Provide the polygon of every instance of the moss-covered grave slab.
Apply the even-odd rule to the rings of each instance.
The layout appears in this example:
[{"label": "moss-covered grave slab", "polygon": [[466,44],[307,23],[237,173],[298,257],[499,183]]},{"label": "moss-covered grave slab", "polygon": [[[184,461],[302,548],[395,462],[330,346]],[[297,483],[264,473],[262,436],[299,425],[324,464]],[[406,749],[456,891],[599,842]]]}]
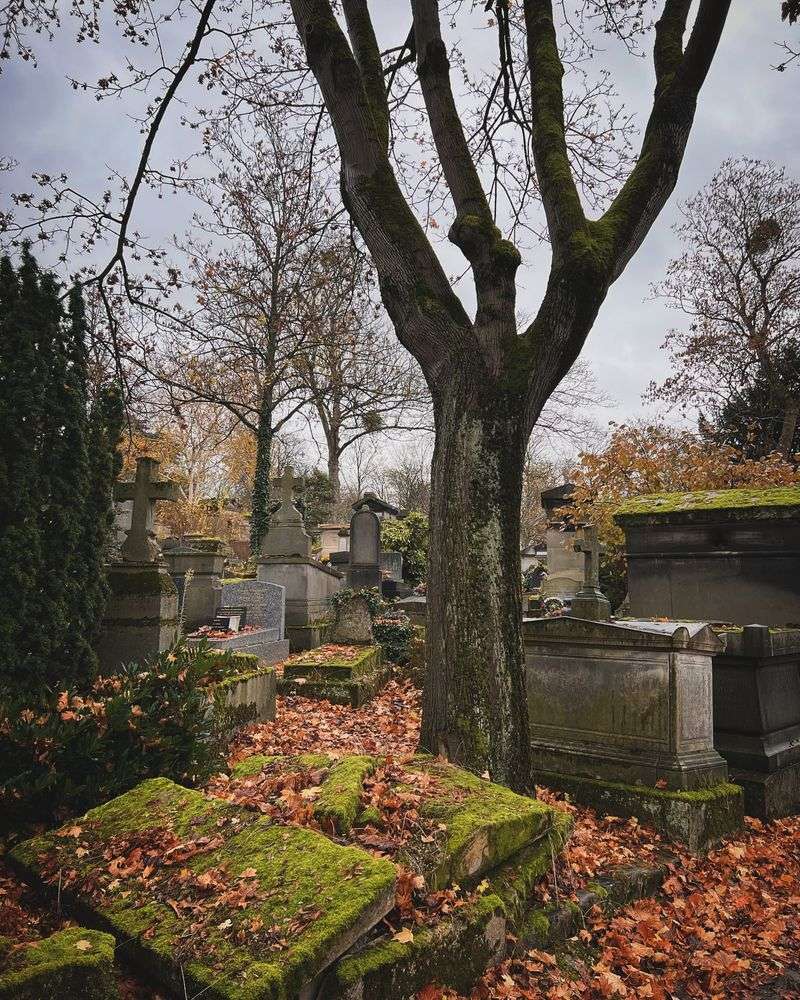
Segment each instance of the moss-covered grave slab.
[{"label": "moss-covered grave slab", "polygon": [[111,935],[81,927],[73,927],[55,933],[49,937],[13,949],[6,939],[0,938],[0,1000],[66,1000],[71,997],[86,1000],[118,1000],[119,995],[113,971],[115,940]]},{"label": "moss-covered grave slab", "polygon": [[389,674],[389,668],[383,664],[381,645],[359,646],[345,646],[329,644],[290,658],[284,663],[282,676],[278,682],[278,693],[285,695],[294,695],[358,707],[370,700],[385,682]]},{"label": "moss-covered grave slab", "polygon": [[11,852],[10,861],[28,880],[54,890],[61,874],[62,901],[83,920],[116,936],[119,952],[139,966],[152,980],[181,996],[201,993],[206,1000],[286,1000],[314,996],[319,975],[394,906],[396,868],[390,861],[372,856],[356,846],[341,846],[314,829],[280,825],[270,818],[181,787],[165,779],[152,779],[53,833],[22,843]]}]

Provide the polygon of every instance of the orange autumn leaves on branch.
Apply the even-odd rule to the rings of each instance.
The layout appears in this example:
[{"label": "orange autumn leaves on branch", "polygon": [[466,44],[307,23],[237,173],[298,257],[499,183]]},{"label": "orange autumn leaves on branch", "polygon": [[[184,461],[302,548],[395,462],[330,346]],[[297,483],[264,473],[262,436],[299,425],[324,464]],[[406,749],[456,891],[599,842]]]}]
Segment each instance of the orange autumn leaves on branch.
[{"label": "orange autumn leaves on branch", "polygon": [[642,494],[710,489],[763,488],[800,483],[800,471],[776,452],[757,460],[744,458],[736,448],[707,441],[690,431],[678,429],[662,423],[614,425],[608,444],[601,452],[580,454],[580,462],[571,478],[575,485],[575,520],[597,524],[605,543],[618,546],[623,542],[622,531],[613,523],[613,515],[623,500]]}]

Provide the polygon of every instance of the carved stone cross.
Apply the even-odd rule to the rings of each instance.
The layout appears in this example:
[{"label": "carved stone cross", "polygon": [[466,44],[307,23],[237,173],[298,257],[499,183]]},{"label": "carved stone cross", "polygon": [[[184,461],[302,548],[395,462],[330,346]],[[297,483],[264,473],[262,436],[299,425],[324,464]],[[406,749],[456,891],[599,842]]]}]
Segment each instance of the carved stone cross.
[{"label": "carved stone cross", "polygon": [[295,478],[292,466],[288,465],[285,469],[283,474],[279,479],[273,480],[273,486],[278,489],[282,505],[292,505],[295,488],[299,488],[303,482],[302,478]]},{"label": "carved stone cross", "polygon": [[575,551],[584,553],[584,588],[599,589],[599,565],[600,555],[606,549],[599,541],[597,526],[591,525],[584,525],[581,530],[581,538],[573,544]]},{"label": "carved stone cross", "polygon": [[154,562],[159,551],[153,541],[154,533],[154,509],[156,500],[168,500],[175,501],[180,497],[177,483],[158,480],[159,462],[150,456],[137,458],[136,475],[134,482],[117,482],[114,487],[114,498],[119,501],[133,501],[131,525],[121,549],[122,559],[127,562]]}]

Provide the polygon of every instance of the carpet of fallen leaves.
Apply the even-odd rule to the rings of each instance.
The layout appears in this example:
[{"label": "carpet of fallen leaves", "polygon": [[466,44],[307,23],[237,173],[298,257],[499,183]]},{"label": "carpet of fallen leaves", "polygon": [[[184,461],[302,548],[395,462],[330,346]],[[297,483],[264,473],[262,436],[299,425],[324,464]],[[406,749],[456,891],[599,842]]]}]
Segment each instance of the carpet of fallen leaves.
[{"label": "carpet of fallen leaves", "polygon": [[[653,866],[662,862],[667,849],[674,856],[660,896],[635,902],[610,917],[595,909],[569,951],[569,968],[552,954],[534,950],[491,969],[470,994],[470,1000],[592,1000],[604,998],[779,1000],[800,999],[800,817],[765,824],[749,819],[745,831],[705,857],[693,858],[634,820],[596,816],[592,810],[572,805],[557,793],[539,788],[540,798],[573,814],[575,830],[552,875],[541,884],[538,894],[542,900],[571,898],[594,875],[622,865]],[[233,749],[232,763],[254,754],[293,754],[307,752],[388,754],[399,761],[414,751],[419,735],[420,693],[406,683],[392,682],[370,704],[357,709],[298,698],[280,698],[276,721],[244,730]],[[56,924],[52,914],[42,911],[9,873],[0,868],[0,933],[20,942],[50,933]],[[130,978],[121,978],[123,1000],[154,1000],[158,995]],[[419,993],[419,1000],[456,1000],[457,994],[432,984]],[[415,887],[409,883],[406,914],[413,919]],[[391,845],[375,845],[372,850],[389,849]]]}]

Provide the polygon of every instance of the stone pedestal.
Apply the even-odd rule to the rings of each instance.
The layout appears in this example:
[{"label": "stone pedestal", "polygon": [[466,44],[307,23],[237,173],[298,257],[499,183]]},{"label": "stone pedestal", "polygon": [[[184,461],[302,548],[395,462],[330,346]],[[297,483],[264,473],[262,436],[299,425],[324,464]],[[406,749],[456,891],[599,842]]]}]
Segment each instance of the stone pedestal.
[{"label": "stone pedestal", "polygon": [[541,586],[543,596],[552,596],[564,600],[570,600],[576,595],[584,580],[584,559],[582,554],[574,549],[576,533],[572,528],[563,529],[563,526],[551,525],[546,529],[547,563],[547,576]]},{"label": "stone pedestal", "polygon": [[[175,547],[165,549],[163,557],[178,592],[178,608],[183,601],[183,623],[186,631],[191,631],[200,626],[211,622],[219,609],[221,601],[221,581],[227,547],[221,539],[202,537],[189,537]],[[191,574],[187,588],[186,581],[189,570]]]},{"label": "stone pedestal", "polygon": [[258,580],[280,585],[285,588],[285,616],[286,626],[308,626],[329,614],[331,595],[341,587],[342,575],[329,567],[308,557],[268,556],[260,559],[258,563]]},{"label": "stone pedestal", "polygon": [[774,819],[800,812],[800,630],[772,629],[757,624],[725,633],[726,649],[714,656],[713,669],[715,747],[728,763],[732,780],[744,787],[746,813],[764,819]]},{"label": "stone pedestal", "polygon": [[705,623],[592,622],[568,618],[530,619],[523,622],[527,690],[533,766],[537,782],[567,789],[579,799],[620,815],[637,815],[697,850],[740,825],[742,817],[741,791],[727,784],[727,764],[714,749],[712,717],[712,656],[722,650],[722,642]]},{"label": "stone pedestal", "polygon": [[114,673],[121,665],[133,662],[140,663],[170,648],[177,640],[177,590],[166,568],[162,564],[151,562],[122,562],[112,564],[108,570],[109,595],[100,635],[96,646],[101,673]]},{"label": "stone pedestal", "polygon": [[606,621],[610,618],[611,610],[610,603],[598,588],[591,588],[583,587],[572,600],[570,614],[576,618],[593,621]]},{"label": "stone pedestal", "polygon": [[634,498],[622,506],[614,518],[625,531],[631,612],[634,616],[664,616],[746,624],[756,621],[765,625],[800,625],[800,487],[785,487],[768,490],[705,491],[685,494],[664,494]]}]

